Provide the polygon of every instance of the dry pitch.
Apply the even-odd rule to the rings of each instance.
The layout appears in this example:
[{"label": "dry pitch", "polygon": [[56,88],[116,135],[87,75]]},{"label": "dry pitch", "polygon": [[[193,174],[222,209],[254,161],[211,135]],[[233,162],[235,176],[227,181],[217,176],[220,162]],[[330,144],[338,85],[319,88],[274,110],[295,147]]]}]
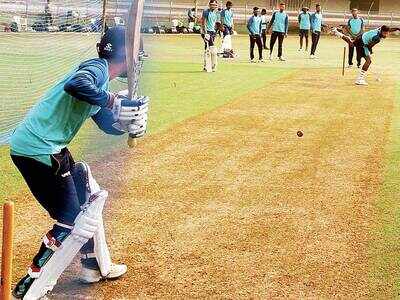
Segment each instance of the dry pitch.
[{"label": "dry pitch", "polygon": [[[353,86],[355,71],[349,71],[343,79],[340,74],[342,43],[333,39],[322,39],[320,61],[311,61],[295,50],[297,38],[292,37],[287,41],[291,49],[286,64],[275,62],[248,66],[246,53],[247,37],[238,38],[240,58],[235,62],[221,63],[220,74],[206,74],[199,72],[199,40],[193,37],[171,37],[148,38],[153,67],[145,76],[163,76],[179,84],[162,85],[161,93],[191,98],[190,89],[180,88],[182,80],[194,90],[211,76],[220,83],[213,89],[224,89],[222,76],[248,77],[265,73],[266,80],[256,89],[244,90],[215,107],[192,114],[165,128],[160,125],[132,151],[123,147],[114,150],[100,160],[93,161],[94,173],[111,194],[105,217],[111,251],[116,261],[127,263],[130,271],[123,279],[90,286],[80,285],[76,279],[77,264],[70,268],[52,294],[52,299],[87,299],[174,298],[269,298],[280,297],[303,298],[391,298],[397,296],[398,272],[397,239],[385,231],[398,229],[394,220],[398,206],[396,202],[397,190],[386,182],[397,183],[388,170],[400,160],[393,152],[397,144],[398,99],[399,40],[390,40],[376,50],[378,63],[373,69],[383,79],[379,83],[372,74],[369,88]],[[17,220],[14,282],[23,274],[38,246],[41,234],[52,224],[24,188],[16,198]],[[163,105],[156,100],[153,117],[162,116]],[[203,102],[214,101],[212,90],[203,92]],[[299,129],[305,134],[300,138],[296,135]],[[279,75],[266,78],[275,70]],[[176,49],[180,60],[174,54]]]}]

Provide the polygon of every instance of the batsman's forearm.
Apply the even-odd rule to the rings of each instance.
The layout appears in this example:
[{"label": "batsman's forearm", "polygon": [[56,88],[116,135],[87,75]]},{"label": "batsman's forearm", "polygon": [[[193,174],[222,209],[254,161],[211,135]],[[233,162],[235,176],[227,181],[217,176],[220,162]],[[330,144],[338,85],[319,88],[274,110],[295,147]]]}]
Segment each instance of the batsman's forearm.
[{"label": "batsman's forearm", "polygon": [[102,108],[97,114],[92,117],[93,120],[101,130],[107,134],[114,135],[122,135],[125,133],[122,131],[120,131],[116,129],[113,125],[115,122],[113,117],[113,113],[109,109],[105,108]]},{"label": "batsman's forearm", "polygon": [[111,96],[109,92],[103,90],[95,85],[93,81],[92,81],[86,76],[77,76],[72,78],[64,85],[64,89],[66,93],[81,101],[89,102],[89,104],[96,105],[103,107],[106,107],[109,103]]}]

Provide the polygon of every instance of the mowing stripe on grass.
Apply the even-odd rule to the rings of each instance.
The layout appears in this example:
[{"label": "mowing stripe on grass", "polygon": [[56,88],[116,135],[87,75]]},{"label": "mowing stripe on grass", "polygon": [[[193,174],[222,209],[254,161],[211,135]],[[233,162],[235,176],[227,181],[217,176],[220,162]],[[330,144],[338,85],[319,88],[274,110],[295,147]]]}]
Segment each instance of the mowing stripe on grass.
[{"label": "mowing stripe on grass", "polygon": [[384,179],[376,206],[376,226],[374,229],[375,238],[370,245],[371,267],[371,281],[375,283],[377,287],[375,296],[392,298],[399,297],[400,293],[400,256],[399,252],[400,238],[399,232],[400,226],[400,175],[399,171],[400,157],[400,85],[398,85],[395,99],[393,100],[394,106],[394,110],[392,114],[392,121],[389,140],[385,162],[385,172]]}]

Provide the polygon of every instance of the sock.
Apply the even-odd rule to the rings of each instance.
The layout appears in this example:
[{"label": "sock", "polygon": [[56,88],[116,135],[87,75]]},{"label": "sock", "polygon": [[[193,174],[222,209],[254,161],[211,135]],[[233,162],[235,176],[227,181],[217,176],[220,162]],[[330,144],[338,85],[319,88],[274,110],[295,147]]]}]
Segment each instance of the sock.
[{"label": "sock", "polygon": [[367,73],[368,72],[361,69],[360,72],[360,78],[365,79]]},{"label": "sock", "polygon": [[359,73],[359,75],[357,79],[358,81],[362,80],[366,80],[365,79],[367,72],[361,69]]}]

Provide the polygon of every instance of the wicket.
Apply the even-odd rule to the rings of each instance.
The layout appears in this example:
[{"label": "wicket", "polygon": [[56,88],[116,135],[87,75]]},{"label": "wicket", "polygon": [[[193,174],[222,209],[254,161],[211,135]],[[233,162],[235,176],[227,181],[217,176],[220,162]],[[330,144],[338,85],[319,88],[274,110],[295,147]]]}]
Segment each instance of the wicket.
[{"label": "wicket", "polygon": [[5,300],[10,300],[11,298],[12,269],[13,247],[14,225],[14,203],[8,202],[3,205],[3,217],[2,246],[1,269],[1,295],[0,299]]},{"label": "wicket", "polygon": [[346,47],[344,47],[343,56],[342,72],[342,76],[345,76],[345,72],[346,56]]}]

